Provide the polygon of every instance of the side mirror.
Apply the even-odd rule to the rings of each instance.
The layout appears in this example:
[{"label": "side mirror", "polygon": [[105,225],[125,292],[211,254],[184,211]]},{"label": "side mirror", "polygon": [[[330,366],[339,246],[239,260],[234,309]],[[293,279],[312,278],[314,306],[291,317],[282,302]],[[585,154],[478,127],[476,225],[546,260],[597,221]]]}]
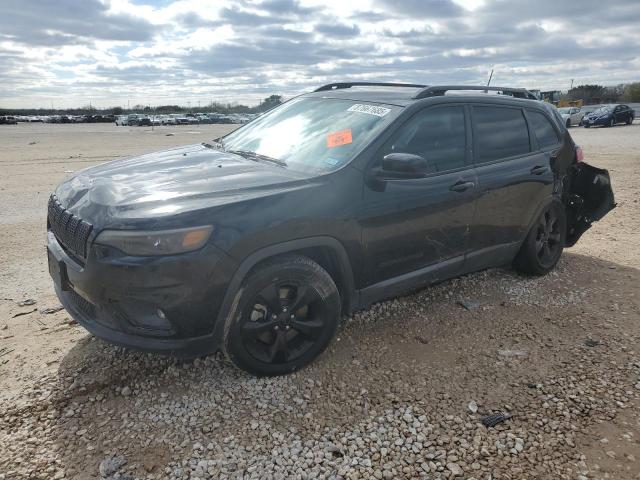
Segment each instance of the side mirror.
[{"label": "side mirror", "polygon": [[378,171],[378,175],[390,179],[402,179],[423,178],[428,172],[428,162],[423,156],[406,153],[391,153],[383,157],[382,166]]}]

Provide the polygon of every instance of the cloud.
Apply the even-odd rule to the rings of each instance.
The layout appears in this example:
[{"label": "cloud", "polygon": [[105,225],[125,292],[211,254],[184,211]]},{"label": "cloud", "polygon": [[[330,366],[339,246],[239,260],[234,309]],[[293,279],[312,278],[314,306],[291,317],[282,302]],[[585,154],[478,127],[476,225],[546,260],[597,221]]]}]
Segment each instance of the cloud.
[{"label": "cloud", "polygon": [[640,8],[637,0],[562,2],[553,0],[362,0],[228,0],[219,3],[206,0],[49,0],[1,0],[0,13],[0,106],[35,106],[48,103],[81,105],[91,98],[96,106],[132,102],[145,104],[198,102],[212,100],[254,102],[271,93],[294,95],[331,81],[350,80],[404,81],[418,83],[483,83],[492,67],[496,84],[565,90],[570,83],[613,83],[636,80],[640,67]]},{"label": "cloud", "polygon": [[110,12],[108,6],[97,0],[3,0],[0,9],[0,38],[29,45],[42,45],[51,46],[83,43],[87,40],[144,41],[151,39],[154,31],[154,26],[145,20],[128,14],[117,14]]},{"label": "cloud", "polygon": [[451,0],[377,0],[381,7],[401,14],[419,18],[431,18],[456,17],[462,15],[466,10]]},{"label": "cloud", "polygon": [[360,32],[360,28],[356,25],[350,26],[338,23],[330,24],[320,24],[316,25],[315,30],[327,36],[338,37],[350,37],[358,35]]}]

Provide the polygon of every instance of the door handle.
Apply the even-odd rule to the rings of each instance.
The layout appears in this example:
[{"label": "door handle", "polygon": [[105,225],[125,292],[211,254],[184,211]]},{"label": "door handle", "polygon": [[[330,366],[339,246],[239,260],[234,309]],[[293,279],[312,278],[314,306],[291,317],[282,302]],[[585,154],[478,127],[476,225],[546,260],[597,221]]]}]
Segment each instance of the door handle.
[{"label": "door handle", "polygon": [[450,190],[456,192],[463,192],[475,186],[475,183],[470,181],[463,181],[461,180],[450,186]]},{"label": "door handle", "polygon": [[548,167],[544,166],[534,166],[530,171],[531,174],[536,175],[541,175],[549,171]]}]

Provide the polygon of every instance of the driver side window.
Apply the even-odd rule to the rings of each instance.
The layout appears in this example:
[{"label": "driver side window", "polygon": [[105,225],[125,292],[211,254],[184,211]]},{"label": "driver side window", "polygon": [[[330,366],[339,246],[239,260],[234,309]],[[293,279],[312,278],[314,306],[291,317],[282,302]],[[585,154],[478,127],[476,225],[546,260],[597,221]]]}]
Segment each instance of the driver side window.
[{"label": "driver side window", "polygon": [[428,163],[429,173],[444,172],[465,166],[466,144],[465,111],[463,106],[442,106],[426,109],[417,113],[397,131],[387,143],[383,150],[383,156],[392,153],[406,153],[419,155],[426,159]]}]

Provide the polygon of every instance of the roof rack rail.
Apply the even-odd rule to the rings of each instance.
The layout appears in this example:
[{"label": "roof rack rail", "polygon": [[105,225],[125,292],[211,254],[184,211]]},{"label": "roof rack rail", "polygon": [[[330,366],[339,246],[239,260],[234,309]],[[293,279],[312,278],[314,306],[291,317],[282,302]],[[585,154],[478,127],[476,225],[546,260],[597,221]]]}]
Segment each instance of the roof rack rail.
[{"label": "roof rack rail", "polygon": [[464,90],[491,91],[495,91],[518,98],[538,100],[536,96],[531,92],[523,88],[496,87],[492,86],[485,86],[451,85],[435,85],[433,86],[429,86],[417,93],[414,99],[418,99],[436,96],[443,96],[447,91],[456,90]]},{"label": "roof rack rail", "polygon": [[356,86],[374,86],[397,87],[423,88],[427,85],[417,84],[391,83],[379,82],[340,82],[338,83],[331,83],[320,87],[314,90],[314,92],[327,91],[341,89],[345,89],[350,88]]}]

